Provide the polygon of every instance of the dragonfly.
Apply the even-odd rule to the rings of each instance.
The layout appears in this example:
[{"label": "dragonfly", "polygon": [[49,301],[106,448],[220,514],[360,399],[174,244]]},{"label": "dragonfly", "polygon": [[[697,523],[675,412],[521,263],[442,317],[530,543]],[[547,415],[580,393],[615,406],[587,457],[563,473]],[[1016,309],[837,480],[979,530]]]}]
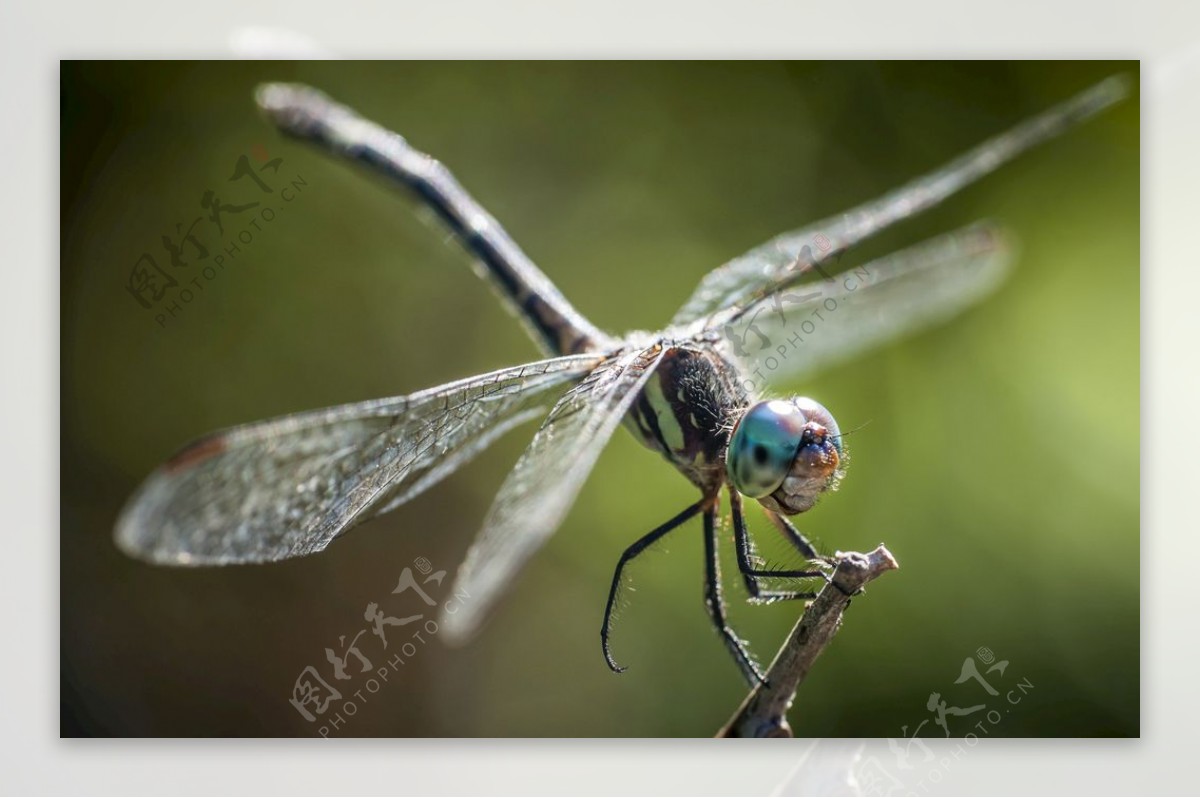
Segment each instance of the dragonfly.
[{"label": "dragonfly", "polygon": [[[469,638],[518,572],[561,525],[608,441],[622,425],[699,489],[699,499],[628,546],[618,558],[603,615],[600,640],[606,664],[620,673],[609,642],[625,569],[643,552],[699,515],[704,533],[706,609],[722,641],[750,685],[764,681],[763,671],[727,620],[719,567],[722,493],[727,495],[737,567],[751,602],[810,599],[836,559],[823,555],[791,521],[839,486],[849,455],[833,413],[811,397],[770,398],[761,372],[774,361],[772,378],[802,375],[958,314],[990,293],[1008,273],[1013,248],[1001,227],[982,221],[850,269],[840,269],[840,256],[869,237],[940,203],[1033,146],[1063,133],[1126,96],[1127,79],[1116,75],[1002,132],[942,166],[847,212],[779,236],[708,273],[664,330],[613,336],[586,320],[440,162],[313,88],[295,84],[263,84],[254,94],[262,113],[284,133],[356,164],[413,194],[445,224],[540,349],[544,358],[402,396],[294,414],[214,432],[187,445],[148,476],[125,505],[115,526],[115,543],[129,555],[160,565],[205,566],[268,562],[314,554],[351,529],[414,499],[519,425],[541,418],[541,425],[507,477],[456,575],[455,593],[472,596],[440,621],[451,641]],[[748,531],[745,501],[753,499],[804,562],[800,569],[766,568]]]}]

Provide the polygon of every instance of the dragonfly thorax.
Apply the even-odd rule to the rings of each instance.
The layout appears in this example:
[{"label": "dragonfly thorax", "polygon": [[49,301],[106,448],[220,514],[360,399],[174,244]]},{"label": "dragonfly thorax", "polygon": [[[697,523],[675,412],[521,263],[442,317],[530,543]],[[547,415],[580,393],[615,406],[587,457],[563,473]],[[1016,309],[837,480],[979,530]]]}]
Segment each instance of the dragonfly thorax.
[{"label": "dragonfly thorax", "polygon": [[738,420],[730,437],[725,462],[729,480],[739,492],[758,501],[772,511],[793,515],[811,508],[824,491],[835,489],[843,473],[844,455],[839,428],[831,413],[815,400],[797,396],[790,401],[778,400],[761,401],[747,409]]},{"label": "dragonfly thorax", "polygon": [[642,390],[626,417],[626,423],[644,445],[662,454],[691,481],[707,494],[714,494],[726,483],[724,457],[733,423],[749,407],[750,399],[738,379],[735,367],[707,343],[695,340],[686,342],[667,342],[663,359]]}]

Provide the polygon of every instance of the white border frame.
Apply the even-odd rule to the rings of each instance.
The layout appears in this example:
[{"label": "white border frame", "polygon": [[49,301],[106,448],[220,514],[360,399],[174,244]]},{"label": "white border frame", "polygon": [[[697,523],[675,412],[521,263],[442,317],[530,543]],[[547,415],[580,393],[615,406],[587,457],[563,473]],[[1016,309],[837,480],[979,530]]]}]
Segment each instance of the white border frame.
[{"label": "white border frame", "polygon": [[[811,744],[801,741],[246,741],[83,741],[58,738],[59,551],[58,540],[59,281],[58,276],[58,58],[221,57],[270,45],[279,54],[422,58],[644,57],[767,58],[870,57],[988,57],[1141,58],[1143,86],[1142,461],[1142,740],[988,740],[956,758],[954,739],[934,750],[952,762],[943,781],[913,790],[930,794],[1154,794],[1195,792],[1192,722],[1200,706],[1193,665],[1200,651],[1192,580],[1171,567],[1200,561],[1193,451],[1200,435],[1200,380],[1195,352],[1200,259],[1188,237],[1197,224],[1195,188],[1200,182],[1200,4],[1145,1],[1133,6],[1015,0],[968,11],[950,0],[840,3],[613,0],[603,3],[455,0],[419,3],[260,4],[215,0],[187,5],[115,0],[92,4],[44,3],[0,10],[0,106],[8,111],[0,132],[9,161],[0,202],[8,260],[0,324],[5,357],[3,404],[5,552],[0,562],[0,627],[7,643],[1,660],[0,792],[107,794],[216,793],[758,794],[807,789],[793,774]],[[289,23],[285,35],[263,38],[281,18]],[[856,750],[857,742],[825,742],[828,750]]]}]

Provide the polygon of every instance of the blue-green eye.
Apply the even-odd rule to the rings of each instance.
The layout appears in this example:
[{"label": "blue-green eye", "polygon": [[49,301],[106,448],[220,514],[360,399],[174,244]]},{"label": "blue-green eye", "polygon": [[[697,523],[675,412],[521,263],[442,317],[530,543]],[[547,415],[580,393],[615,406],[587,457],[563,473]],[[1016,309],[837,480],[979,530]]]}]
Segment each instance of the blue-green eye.
[{"label": "blue-green eye", "polygon": [[[825,490],[829,475],[835,471],[842,452],[840,432],[830,412],[812,399],[797,397],[790,401],[771,400],[758,403],[749,408],[736,425],[727,450],[726,467],[730,480],[739,492],[751,498],[761,499],[776,492],[790,475],[799,478],[800,482],[792,486],[804,492]],[[816,477],[818,485],[810,486],[807,480]]]},{"label": "blue-green eye", "polygon": [[727,470],[734,487],[741,493],[751,498],[759,498],[771,494],[783,483],[799,448],[806,418],[799,408],[791,402],[774,400],[758,403],[747,410],[737,425],[730,440],[726,462]]}]

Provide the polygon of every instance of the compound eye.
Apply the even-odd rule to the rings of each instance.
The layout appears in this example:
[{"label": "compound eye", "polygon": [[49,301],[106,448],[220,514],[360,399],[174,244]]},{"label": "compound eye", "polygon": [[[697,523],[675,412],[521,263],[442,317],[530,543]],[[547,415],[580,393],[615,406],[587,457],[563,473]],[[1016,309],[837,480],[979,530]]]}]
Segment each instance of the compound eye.
[{"label": "compound eye", "polygon": [[758,499],[771,494],[780,487],[788,473],[800,445],[806,418],[800,407],[791,402],[772,400],[759,403],[748,409],[739,421],[731,437],[726,458],[727,471],[735,488],[745,496]]}]

